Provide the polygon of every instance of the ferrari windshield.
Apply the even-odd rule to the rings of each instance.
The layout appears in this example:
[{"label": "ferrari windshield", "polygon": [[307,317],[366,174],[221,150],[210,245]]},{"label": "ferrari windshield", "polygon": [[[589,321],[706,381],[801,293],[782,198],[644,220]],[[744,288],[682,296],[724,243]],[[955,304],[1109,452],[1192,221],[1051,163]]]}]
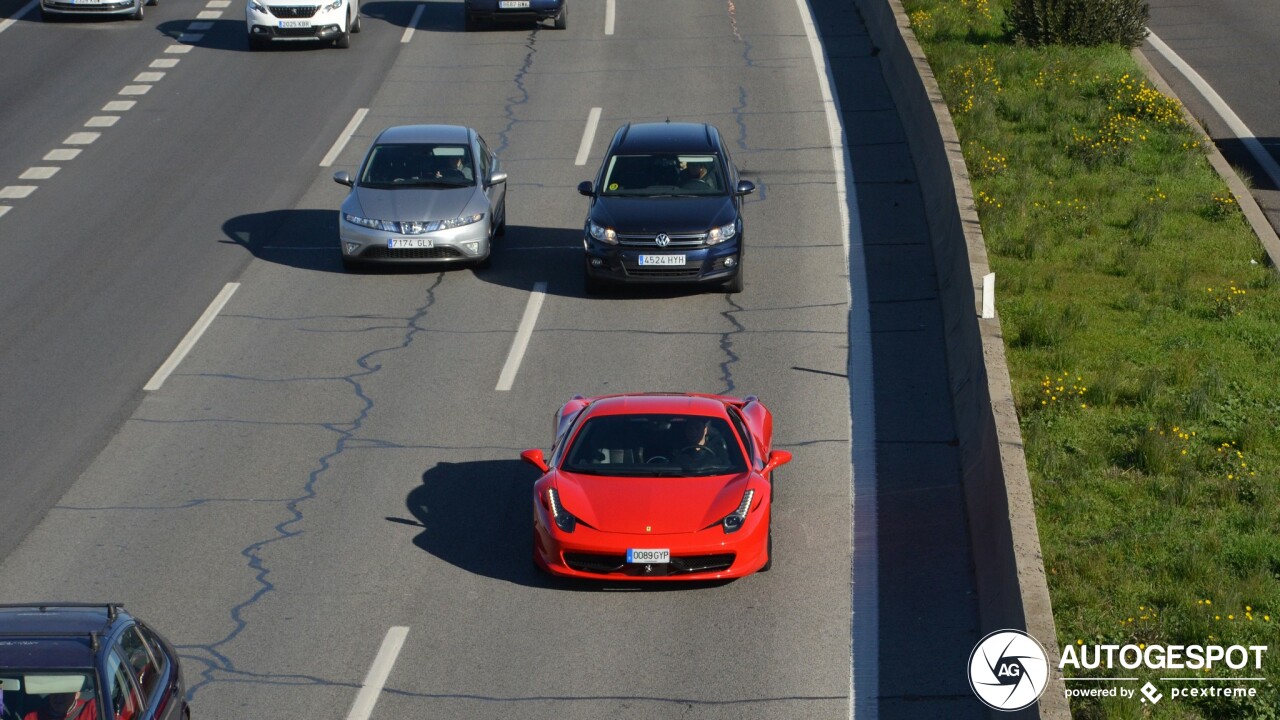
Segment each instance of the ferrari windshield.
[{"label": "ferrari windshield", "polygon": [[719,417],[658,414],[639,415],[608,415],[589,418],[576,434],[561,466],[562,470],[580,473],[621,476],[700,476],[742,473],[748,469],[741,447],[728,422]]},{"label": "ferrari windshield", "polygon": [[615,155],[609,158],[600,194],[606,196],[671,197],[726,195],[726,187],[722,168],[717,155],[669,154],[649,154]]}]

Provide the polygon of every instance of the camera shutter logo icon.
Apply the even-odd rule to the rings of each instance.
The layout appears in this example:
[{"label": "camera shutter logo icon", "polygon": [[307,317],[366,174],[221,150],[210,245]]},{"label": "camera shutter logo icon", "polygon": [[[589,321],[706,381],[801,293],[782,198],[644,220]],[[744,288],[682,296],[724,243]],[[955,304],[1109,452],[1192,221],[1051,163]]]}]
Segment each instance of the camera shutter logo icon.
[{"label": "camera shutter logo icon", "polygon": [[973,693],[988,707],[1002,711],[1016,711],[1028,707],[1037,701],[1046,687],[1049,673],[1047,656],[1042,646],[1026,632],[1008,629],[994,632],[986,636],[975,647],[969,659],[968,676]]}]

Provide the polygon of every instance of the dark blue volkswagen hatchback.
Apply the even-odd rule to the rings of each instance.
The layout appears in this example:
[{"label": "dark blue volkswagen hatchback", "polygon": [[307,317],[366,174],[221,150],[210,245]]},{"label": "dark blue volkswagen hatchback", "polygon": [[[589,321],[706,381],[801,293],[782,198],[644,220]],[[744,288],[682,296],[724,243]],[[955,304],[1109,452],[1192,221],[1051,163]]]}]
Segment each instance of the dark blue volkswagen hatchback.
[{"label": "dark blue volkswagen hatchback", "polygon": [[0,720],[22,720],[29,717],[77,720],[188,720],[191,715],[185,699],[185,686],[176,652],[164,638],[116,604],[51,603],[27,605],[0,605]]},{"label": "dark blue volkswagen hatchback", "polygon": [[663,123],[626,124],[616,132],[595,181],[582,182],[577,190],[591,199],[584,229],[584,280],[587,293],[599,292],[608,283],[691,283],[722,285],[727,292],[740,292],[744,285],[743,262],[744,235],[742,199],[756,189],[751,182],[741,179],[717,128],[706,123]]}]

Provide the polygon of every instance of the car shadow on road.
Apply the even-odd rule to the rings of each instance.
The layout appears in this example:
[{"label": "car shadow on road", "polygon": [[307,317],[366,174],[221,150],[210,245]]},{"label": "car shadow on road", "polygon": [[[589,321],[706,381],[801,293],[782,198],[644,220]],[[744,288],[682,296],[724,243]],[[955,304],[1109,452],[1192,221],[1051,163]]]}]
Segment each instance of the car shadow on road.
[{"label": "car shadow on road", "polygon": [[[463,3],[459,2],[440,2],[436,1],[407,3],[378,1],[361,4],[361,12],[365,17],[377,19],[399,27],[408,28],[413,20],[414,8],[420,5],[424,8],[422,15],[413,26],[415,30],[430,32],[465,32]],[[474,34],[482,38],[484,32],[527,32],[535,27],[548,30],[549,25],[545,22],[537,24],[527,20],[527,22],[484,23]]]},{"label": "car shadow on road", "polygon": [[424,472],[421,485],[413,489],[406,498],[406,507],[413,519],[390,516],[385,518],[390,522],[421,527],[421,532],[412,540],[415,546],[467,572],[523,586],[574,592],[662,591],[685,590],[722,586],[728,582],[625,583],[555,578],[537,569],[532,561],[532,488],[539,472],[521,460],[511,459],[462,462],[441,462]]}]

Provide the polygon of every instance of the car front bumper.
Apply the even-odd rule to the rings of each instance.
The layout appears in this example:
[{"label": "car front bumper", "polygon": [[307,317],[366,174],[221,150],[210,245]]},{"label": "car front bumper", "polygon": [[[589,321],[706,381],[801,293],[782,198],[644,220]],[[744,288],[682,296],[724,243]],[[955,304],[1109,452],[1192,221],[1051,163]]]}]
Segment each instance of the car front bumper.
[{"label": "car front bumper", "polygon": [[93,3],[76,3],[69,0],[42,0],[41,5],[43,13],[63,15],[131,15],[136,12],[137,6],[135,0],[116,0],[111,2]]},{"label": "car front bumper", "polygon": [[[584,235],[586,272],[591,278],[618,283],[722,283],[734,278],[741,265],[741,243],[737,239],[716,245],[706,246],[664,249],[604,244]],[[676,265],[641,265],[641,256],[683,256],[683,263]]]},{"label": "car front bumper", "polygon": [[[343,33],[347,8],[345,2],[342,6],[334,10],[318,12],[309,18],[281,18],[269,13],[264,13],[249,7],[246,11],[246,23],[247,31],[251,36],[271,40],[303,42],[317,42],[333,40]],[[300,25],[297,27],[286,27],[286,25]]]},{"label": "car front bumper", "polygon": [[[339,231],[340,251],[345,259],[356,262],[419,263],[480,262],[490,254],[489,227],[490,218],[486,215],[483,220],[461,227],[418,235],[405,235],[368,228],[351,223],[344,218],[339,217]],[[430,240],[432,248],[390,248],[391,241],[422,240]]]},{"label": "car front bumper", "polygon": [[555,0],[530,0],[528,8],[501,8],[498,0],[466,4],[465,12],[473,18],[481,20],[494,21],[542,21],[558,17],[562,9],[562,3]]},{"label": "car front bumper", "polygon": [[[690,581],[738,578],[757,572],[768,560],[769,506],[763,505],[752,510],[742,528],[727,535],[719,525],[697,532],[659,535],[608,533],[598,531],[579,523],[573,533],[565,533],[555,526],[541,503],[535,497],[534,528],[534,562],[545,571],[560,576],[602,580],[647,581]],[[627,548],[670,548],[671,563],[664,565],[626,564],[625,559]]]}]

